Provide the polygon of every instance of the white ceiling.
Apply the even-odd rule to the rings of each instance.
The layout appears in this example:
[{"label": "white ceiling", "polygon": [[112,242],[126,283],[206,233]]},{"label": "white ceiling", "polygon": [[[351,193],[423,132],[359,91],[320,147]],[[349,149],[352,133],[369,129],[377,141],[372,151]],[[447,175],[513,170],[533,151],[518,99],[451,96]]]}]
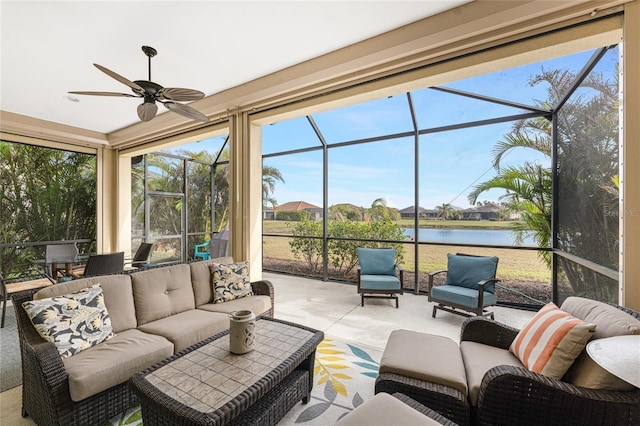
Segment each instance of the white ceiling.
[{"label": "white ceiling", "polygon": [[147,59],[140,47],[146,44],[157,49],[158,55],[152,59],[152,80],[165,87],[185,87],[203,91],[207,96],[468,2],[467,0],[379,1],[45,1],[2,1],[0,5],[1,32],[0,79],[0,110],[105,133],[111,132],[138,122],[136,111],[139,99],[115,97],[68,95],[68,91],[105,91],[131,93],[129,88],[96,69],[92,64],[97,63],[133,81],[147,79]]}]

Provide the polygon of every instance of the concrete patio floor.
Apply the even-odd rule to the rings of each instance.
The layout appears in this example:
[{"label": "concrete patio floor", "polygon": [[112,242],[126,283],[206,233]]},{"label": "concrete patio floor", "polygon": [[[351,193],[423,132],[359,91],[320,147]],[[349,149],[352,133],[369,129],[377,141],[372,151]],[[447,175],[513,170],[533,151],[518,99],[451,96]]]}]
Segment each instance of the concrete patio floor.
[{"label": "concrete patio floor", "polygon": [[[459,342],[460,327],[465,318],[461,316],[438,310],[437,318],[432,318],[433,303],[428,302],[426,295],[417,296],[413,293],[405,293],[399,297],[399,308],[396,310],[394,301],[382,299],[367,299],[363,308],[354,285],[309,279],[281,274],[264,272],[263,279],[271,281],[275,289],[275,318],[294,322],[321,330],[328,336],[350,341],[376,348],[383,349],[391,332],[396,329],[405,329],[441,335]],[[519,328],[534,316],[534,312],[502,307],[494,307],[495,320]]]}]

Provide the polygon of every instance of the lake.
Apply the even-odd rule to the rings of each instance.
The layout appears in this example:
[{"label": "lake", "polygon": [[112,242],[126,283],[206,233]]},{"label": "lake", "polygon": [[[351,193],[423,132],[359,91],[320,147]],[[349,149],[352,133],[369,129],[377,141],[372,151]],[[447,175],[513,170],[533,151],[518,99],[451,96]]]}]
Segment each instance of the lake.
[{"label": "lake", "polygon": [[[454,243],[487,244],[498,245],[514,245],[515,237],[514,232],[508,229],[466,229],[444,228],[419,228],[419,241]],[[536,245],[532,235],[527,235],[524,240],[524,245]],[[405,233],[409,239],[414,238],[415,234],[414,228],[404,228]]]}]

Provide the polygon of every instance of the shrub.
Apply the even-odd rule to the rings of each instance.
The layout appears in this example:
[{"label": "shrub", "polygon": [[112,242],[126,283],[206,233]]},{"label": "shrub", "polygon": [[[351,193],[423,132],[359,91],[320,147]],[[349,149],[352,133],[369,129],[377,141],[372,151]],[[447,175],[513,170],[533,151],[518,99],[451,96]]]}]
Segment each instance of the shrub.
[{"label": "shrub", "polygon": [[[327,262],[339,276],[348,276],[358,264],[357,247],[392,247],[397,249],[397,263],[401,264],[403,260],[404,249],[403,244],[385,241],[402,241],[406,239],[404,232],[400,227],[389,219],[384,218],[379,220],[367,222],[351,221],[339,221],[333,220],[328,222],[328,244],[327,248],[328,256]],[[308,265],[308,274],[319,273],[321,269],[323,257],[322,222],[313,222],[305,219],[293,224],[287,224],[293,231],[294,238],[290,241],[290,246],[294,256]],[[377,242],[372,240],[381,240],[384,242]]]}]

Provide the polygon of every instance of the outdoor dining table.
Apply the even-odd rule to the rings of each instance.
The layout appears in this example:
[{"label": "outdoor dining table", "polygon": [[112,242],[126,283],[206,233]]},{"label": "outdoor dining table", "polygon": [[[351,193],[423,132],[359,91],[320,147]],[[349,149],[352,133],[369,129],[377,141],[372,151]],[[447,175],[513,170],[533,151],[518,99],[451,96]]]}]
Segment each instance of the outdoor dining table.
[{"label": "outdoor dining table", "polygon": [[32,259],[31,262],[36,265],[44,267],[46,276],[53,282],[57,281],[55,277],[49,275],[49,271],[54,271],[57,269],[57,265],[61,264],[65,264],[65,277],[72,277],[72,269],[74,265],[80,265],[86,263],[90,255],[91,254],[85,253],[72,256],[59,256],[49,259]]}]

